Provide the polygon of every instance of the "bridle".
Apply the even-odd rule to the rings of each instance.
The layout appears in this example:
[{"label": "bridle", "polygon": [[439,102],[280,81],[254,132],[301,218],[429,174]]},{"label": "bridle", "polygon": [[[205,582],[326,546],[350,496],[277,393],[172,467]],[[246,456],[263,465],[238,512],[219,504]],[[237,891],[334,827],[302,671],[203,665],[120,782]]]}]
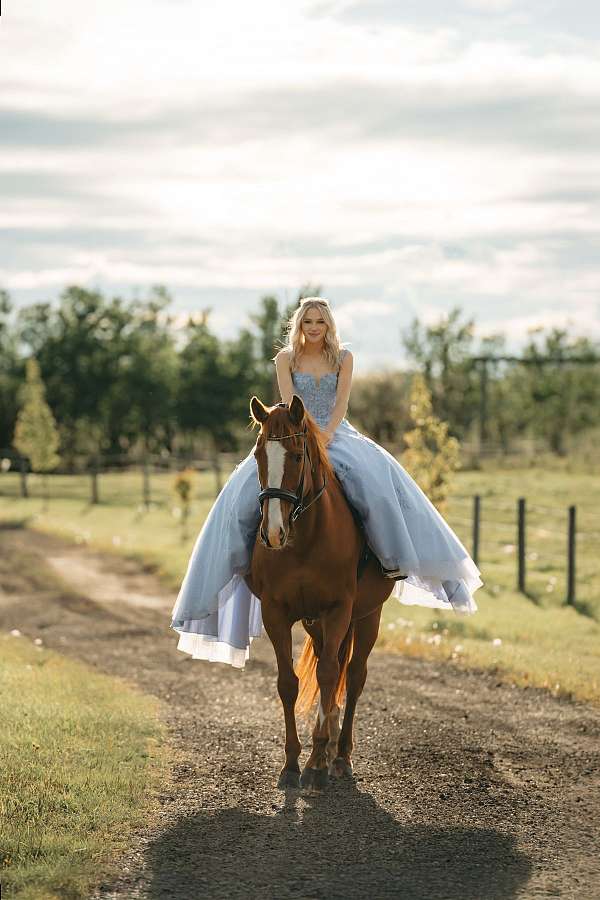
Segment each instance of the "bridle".
[{"label": "bridle", "polygon": [[[295,522],[301,514],[320,498],[326,487],[326,479],[325,472],[323,472],[323,484],[319,490],[308,503],[304,503],[304,480],[306,460],[311,464],[311,470],[314,471],[307,445],[307,428],[302,431],[277,437],[268,437],[264,441],[279,441],[298,436],[303,437],[303,454],[301,475],[295,492],[279,487],[268,487],[260,491],[258,497],[262,515],[264,500],[271,498],[282,499],[292,503],[293,507],[289,523]],[[288,406],[282,403],[277,406]]]}]

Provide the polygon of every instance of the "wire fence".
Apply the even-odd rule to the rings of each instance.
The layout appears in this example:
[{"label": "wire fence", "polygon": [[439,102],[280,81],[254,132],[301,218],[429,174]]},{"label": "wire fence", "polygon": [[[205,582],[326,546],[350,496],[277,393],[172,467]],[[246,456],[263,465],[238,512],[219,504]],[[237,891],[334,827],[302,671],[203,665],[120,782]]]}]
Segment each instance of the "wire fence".
[{"label": "wire fence", "polygon": [[[513,583],[518,591],[537,602],[541,598],[575,607],[600,619],[600,510],[591,503],[556,505],[534,502],[525,497],[515,498],[481,494],[456,494],[451,496],[447,518],[481,570],[485,583],[505,587]],[[211,503],[239,459],[239,454],[221,454],[211,458],[169,457],[146,454],[135,459],[128,455],[100,458],[80,470],[77,478],[67,471],[49,476],[51,497],[92,505],[98,504],[144,508],[169,507],[173,505],[173,483],[176,473],[188,467],[198,474],[195,490],[196,501]],[[7,458],[0,449],[0,498],[44,497],[44,477],[30,474],[19,457]]]},{"label": "wire fence", "polygon": [[[160,506],[168,503],[172,492],[169,477],[185,469],[190,469],[200,475],[210,475],[202,483],[203,494],[214,497],[218,495],[227,476],[240,459],[238,453],[222,453],[211,457],[172,456],[146,454],[134,457],[128,454],[104,456],[78,461],[68,469],[54,471],[49,477],[52,487],[50,493],[62,499],[80,500],[91,505],[111,503],[117,499],[129,505]],[[43,475],[31,473],[26,459],[13,454],[9,456],[0,451],[0,474],[10,474],[11,478],[0,478],[0,497],[26,498],[43,497],[46,483]]]},{"label": "wire fence", "polygon": [[545,594],[567,605],[585,609],[592,603],[600,615],[600,554],[600,513],[590,505],[575,505],[555,506],[529,501],[525,496],[508,501],[476,494],[452,496],[450,504],[449,521],[470,551],[475,563],[490,576],[505,581],[508,567],[513,569],[514,588],[535,601]]}]

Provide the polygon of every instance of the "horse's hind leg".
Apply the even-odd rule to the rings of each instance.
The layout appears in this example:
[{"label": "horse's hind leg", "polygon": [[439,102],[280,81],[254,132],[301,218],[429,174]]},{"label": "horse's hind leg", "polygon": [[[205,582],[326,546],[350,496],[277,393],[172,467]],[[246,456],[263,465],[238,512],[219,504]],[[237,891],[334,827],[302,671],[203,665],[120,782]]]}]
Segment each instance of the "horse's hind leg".
[{"label": "horse's hind leg", "polygon": [[[326,723],[322,706],[319,701],[319,708],[312,736],[314,745],[315,741],[322,740],[327,740],[325,751],[328,765],[337,755],[340,730],[340,708],[335,702]],[[303,623],[306,630],[313,639],[313,650],[318,661],[323,647],[323,633],[319,620],[312,623]],[[349,633],[340,646],[338,654],[339,666],[343,667],[346,651],[346,641],[352,639]]]},{"label": "horse's hind leg", "polygon": [[338,743],[338,755],[330,764],[329,771],[331,775],[338,777],[352,773],[353,725],[357,701],[363,690],[367,674],[367,659],[372,650],[378,635],[382,606],[378,606],[372,613],[354,623],[354,646],[351,660],[348,666],[346,686],[346,703],[341,732]]},{"label": "horse's hind leg", "polygon": [[301,784],[305,789],[320,791],[326,786],[328,779],[328,753],[334,755],[339,727],[339,709],[336,703],[335,696],[341,671],[340,652],[345,636],[349,640],[348,632],[350,624],[351,604],[342,603],[321,618],[323,633],[323,641],[318,658],[316,671],[320,694],[319,715],[313,733],[313,746],[312,751],[301,776]]}]

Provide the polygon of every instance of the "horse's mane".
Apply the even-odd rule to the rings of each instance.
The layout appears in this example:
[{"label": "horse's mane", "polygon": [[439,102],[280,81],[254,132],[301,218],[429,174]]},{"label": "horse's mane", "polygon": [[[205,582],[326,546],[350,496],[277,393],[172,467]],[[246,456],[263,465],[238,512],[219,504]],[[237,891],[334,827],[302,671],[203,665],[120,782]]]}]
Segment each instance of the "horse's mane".
[{"label": "horse's mane", "polygon": [[305,420],[307,431],[307,440],[309,452],[312,460],[317,460],[322,471],[326,474],[329,479],[335,478],[334,470],[332,465],[318,425],[309,412],[305,410]]}]

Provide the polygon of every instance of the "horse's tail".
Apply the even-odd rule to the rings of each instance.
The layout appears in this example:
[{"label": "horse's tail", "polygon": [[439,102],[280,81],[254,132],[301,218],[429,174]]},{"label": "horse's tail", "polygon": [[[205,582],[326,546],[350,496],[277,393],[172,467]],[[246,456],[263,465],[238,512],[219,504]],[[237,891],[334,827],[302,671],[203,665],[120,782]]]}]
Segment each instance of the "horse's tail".
[{"label": "horse's tail", "polygon": [[[319,688],[316,673],[318,659],[314,649],[313,637],[307,635],[296,670],[300,683],[298,696],[296,704],[296,711],[301,715],[308,716],[319,692]],[[351,621],[347,632],[340,646],[338,657],[340,667],[338,680],[335,691],[334,698],[337,706],[341,707],[345,697],[346,687],[347,668],[352,656],[354,637],[354,626]]]}]

